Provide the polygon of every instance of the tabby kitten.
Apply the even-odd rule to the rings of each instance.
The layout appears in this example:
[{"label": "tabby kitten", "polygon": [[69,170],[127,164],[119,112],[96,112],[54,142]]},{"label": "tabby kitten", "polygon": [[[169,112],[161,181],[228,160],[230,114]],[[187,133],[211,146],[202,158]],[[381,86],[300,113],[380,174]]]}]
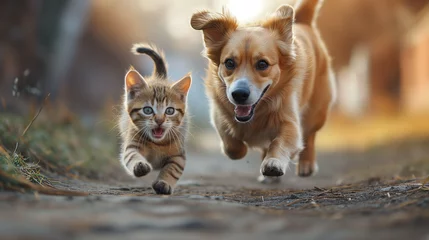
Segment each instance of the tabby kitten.
[{"label": "tabby kitten", "polygon": [[155,64],[155,69],[153,75],[144,79],[132,66],[125,76],[125,91],[124,104],[119,125],[121,134],[122,144],[121,163],[129,174],[136,177],[141,177],[146,175],[153,169],[161,171],[152,186],[157,194],[171,194],[184,169],[186,160],[184,145],[187,131],[186,108],[187,95],[191,85],[191,78],[189,74],[173,84],[169,83],[167,77],[167,70],[164,58],[156,49],[146,45],[138,44],[133,47],[132,51],[136,54],[145,54],[151,57]]}]

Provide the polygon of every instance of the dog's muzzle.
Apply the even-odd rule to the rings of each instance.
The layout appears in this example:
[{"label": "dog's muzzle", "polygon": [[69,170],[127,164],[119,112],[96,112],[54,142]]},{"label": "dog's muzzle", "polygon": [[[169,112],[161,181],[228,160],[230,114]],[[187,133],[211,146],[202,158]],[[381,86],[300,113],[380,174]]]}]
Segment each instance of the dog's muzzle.
[{"label": "dog's muzzle", "polygon": [[[239,122],[244,123],[248,122],[252,119],[254,114],[255,108],[266,92],[270,86],[271,85],[267,85],[264,89],[256,102],[256,103],[249,105],[236,105],[235,108],[234,113],[235,111],[235,119]],[[250,95],[250,90],[249,93],[248,95]]]}]

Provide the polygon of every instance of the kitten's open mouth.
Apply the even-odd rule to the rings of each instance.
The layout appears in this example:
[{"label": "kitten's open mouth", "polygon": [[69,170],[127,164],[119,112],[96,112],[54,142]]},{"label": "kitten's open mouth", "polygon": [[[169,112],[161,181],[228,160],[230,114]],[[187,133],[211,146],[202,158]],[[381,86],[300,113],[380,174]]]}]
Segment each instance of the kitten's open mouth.
[{"label": "kitten's open mouth", "polygon": [[264,95],[270,86],[269,84],[263,91],[261,95],[256,103],[252,105],[236,105],[235,108],[235,119],[239,122],[244,123],[249,122],[252,118],[254,114],[254,110],[256,106]]},{"label": "kitten's open mouth", "polygon": [[162,138],[164,134],[164,132],[165,132],[163,128],[159,127],[158,128],[152,129],[152,134],[154,138]]}]

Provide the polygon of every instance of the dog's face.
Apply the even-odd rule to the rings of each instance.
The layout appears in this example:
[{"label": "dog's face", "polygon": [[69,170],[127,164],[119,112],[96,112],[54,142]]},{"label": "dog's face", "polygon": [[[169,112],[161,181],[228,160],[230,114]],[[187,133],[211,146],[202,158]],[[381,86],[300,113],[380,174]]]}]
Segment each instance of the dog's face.
[{"label": "dog's face", "polygon": [[256,106],[261,99],[271,86],[275,86],[279,81],[282,69],[290,63],[285,63],[285,59],[293,59],[294,53],[292,48],[293,36],[292,26],[294,13],[292,7],[286,5],[279,8],[271,17],[261,24],[245,27],[239,27],[235,19],[227,14],[221,14],[206,12],[201,12],[193,15],[191,22],[193,28],[199,30],[203,30],[207,56],[218,68],[218,76],[226,85],[226,95],[229,101],[235,105],[235,119],[240,122],[247,122],[251,120],[254,114]]},{"label": "dog's face", "polygon": [[255,28],[249,29],[243,28],[232,33],[228,41],[222,50],[220,56],[220,62],[218,70],[218,74],[220,78],[226,84],[226,94],[230,102],[235,105],[236,120],[240,122],[246,122],[252,119],[256,105],[263,96],[270,86],[278,80],[280,76],[279,56],[274,37],[270,33],[270,31],[263,28]]}]

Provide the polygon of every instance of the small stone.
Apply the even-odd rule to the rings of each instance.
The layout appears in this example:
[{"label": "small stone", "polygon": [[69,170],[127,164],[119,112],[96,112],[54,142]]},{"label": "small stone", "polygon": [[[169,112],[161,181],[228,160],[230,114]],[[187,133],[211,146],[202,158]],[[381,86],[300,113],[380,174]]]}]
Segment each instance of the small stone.
[{"label": "small stone", "polygon": [[293,193],[290,197],[290,199],[299,199],[299,196],[298,196],[294,194]]},{"label": "small stone", "polygon": [[222,196],[211,196],[210,199],[217,200],[222,200],[225,198]]},{"label": "small stone", "polygon": [[399,185],[397,186],[393,186],[387,187],[380,189],[380,191],[385,192],[402,192],[407,191],[413,188],[412,186],[403,185]]}]

